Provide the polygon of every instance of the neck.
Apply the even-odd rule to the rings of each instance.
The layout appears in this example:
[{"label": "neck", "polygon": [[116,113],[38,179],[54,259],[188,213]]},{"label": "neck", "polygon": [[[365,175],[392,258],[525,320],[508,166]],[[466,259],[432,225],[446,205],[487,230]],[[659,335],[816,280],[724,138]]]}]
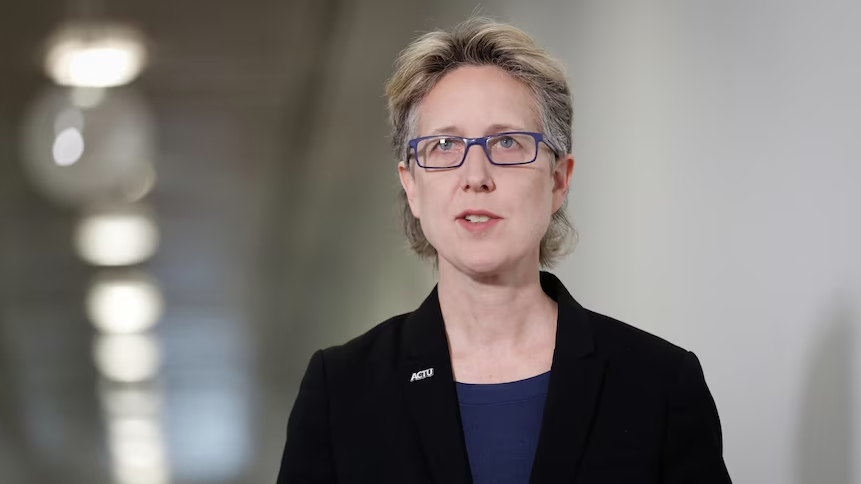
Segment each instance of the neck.
[{"label": "neck", "polygon": [[555,336],[557,308],[556,303],[544,293],[541,287],[537,264],[531,267],[478,277],[463,273],[440,257],[438,295],[441,309],[452,352],[471,351],[500,351],[532,345],[536,342]]}]

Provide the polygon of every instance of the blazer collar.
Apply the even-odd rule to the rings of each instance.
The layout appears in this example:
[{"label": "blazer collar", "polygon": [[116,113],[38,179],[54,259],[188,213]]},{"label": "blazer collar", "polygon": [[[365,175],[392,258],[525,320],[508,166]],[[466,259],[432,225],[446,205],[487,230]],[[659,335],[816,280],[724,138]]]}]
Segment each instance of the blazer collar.
[{"label": "blazer collar", "polygon": [[[540,272],[541,289],[558,303],[556,343],[543,421],[531,476],[530,484],[572,482],[583,454],[603,381],[606,360],[596,353],[588,313],[573,299],[559,279],[547,272]],[[402,378],[408,407],[414,419],[435,482],[448,484],[472,483],[451,363],[449,347],[436,286],[420,307],[409,316],[403,328],[399,378]]]}]

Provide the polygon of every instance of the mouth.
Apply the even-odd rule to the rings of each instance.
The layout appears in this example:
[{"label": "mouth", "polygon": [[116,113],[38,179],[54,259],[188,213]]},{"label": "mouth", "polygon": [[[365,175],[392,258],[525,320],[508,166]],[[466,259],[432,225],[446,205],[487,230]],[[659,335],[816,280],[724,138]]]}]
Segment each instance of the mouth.
[{"label": "mouth", "polygon": [[491,217],[484,215],[468,215],[464,217],[463,218],[463,219],[469,222],[474,223],[483,223],[487,222],[491,220]]},{"label": "mouth", "polygon": [[491,212],[484,210],[467,210],[457,215],[457,220],[458,224],[471,231],[479,231],[490,228],[503,218]]},{"label": "mouth", "polygon": [[492,220],[497,219],[501,219],[501,217],[489,211],[483,210],[466,210],[457,215],[456,219],[462,219],[467,221],[471,223],[485,223]]}]

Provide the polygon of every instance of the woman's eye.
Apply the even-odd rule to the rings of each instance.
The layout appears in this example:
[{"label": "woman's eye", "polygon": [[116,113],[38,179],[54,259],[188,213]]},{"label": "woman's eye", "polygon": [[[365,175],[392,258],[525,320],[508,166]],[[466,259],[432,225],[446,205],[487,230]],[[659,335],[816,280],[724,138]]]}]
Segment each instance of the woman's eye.
[{"label": "woman's eye", "polygon": [[506,136],[501,138],[497,141],[497,145],[502,148],[509,149],[515,147],[517,143],[511,136]]},{"label": "woman's eye", "polygon": [[453,142],[452,140],[447,138],[443,138],[438,141],[437,146],[438,149],[445,151],[451,150],[453,146]]}]

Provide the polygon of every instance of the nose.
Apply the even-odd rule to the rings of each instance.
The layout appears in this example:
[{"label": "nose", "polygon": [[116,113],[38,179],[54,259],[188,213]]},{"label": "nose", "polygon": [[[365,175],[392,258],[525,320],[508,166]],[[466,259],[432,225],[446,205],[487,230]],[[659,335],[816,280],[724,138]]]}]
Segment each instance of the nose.
[{"label": "nose", "polygon": [[492,170],[493,166],[490,162],[482,146],[475,144],[468,147],[464,164],[460,167],[462,190],[467,191],[490,192],[495,190],[495,185],[492,175]]}]

